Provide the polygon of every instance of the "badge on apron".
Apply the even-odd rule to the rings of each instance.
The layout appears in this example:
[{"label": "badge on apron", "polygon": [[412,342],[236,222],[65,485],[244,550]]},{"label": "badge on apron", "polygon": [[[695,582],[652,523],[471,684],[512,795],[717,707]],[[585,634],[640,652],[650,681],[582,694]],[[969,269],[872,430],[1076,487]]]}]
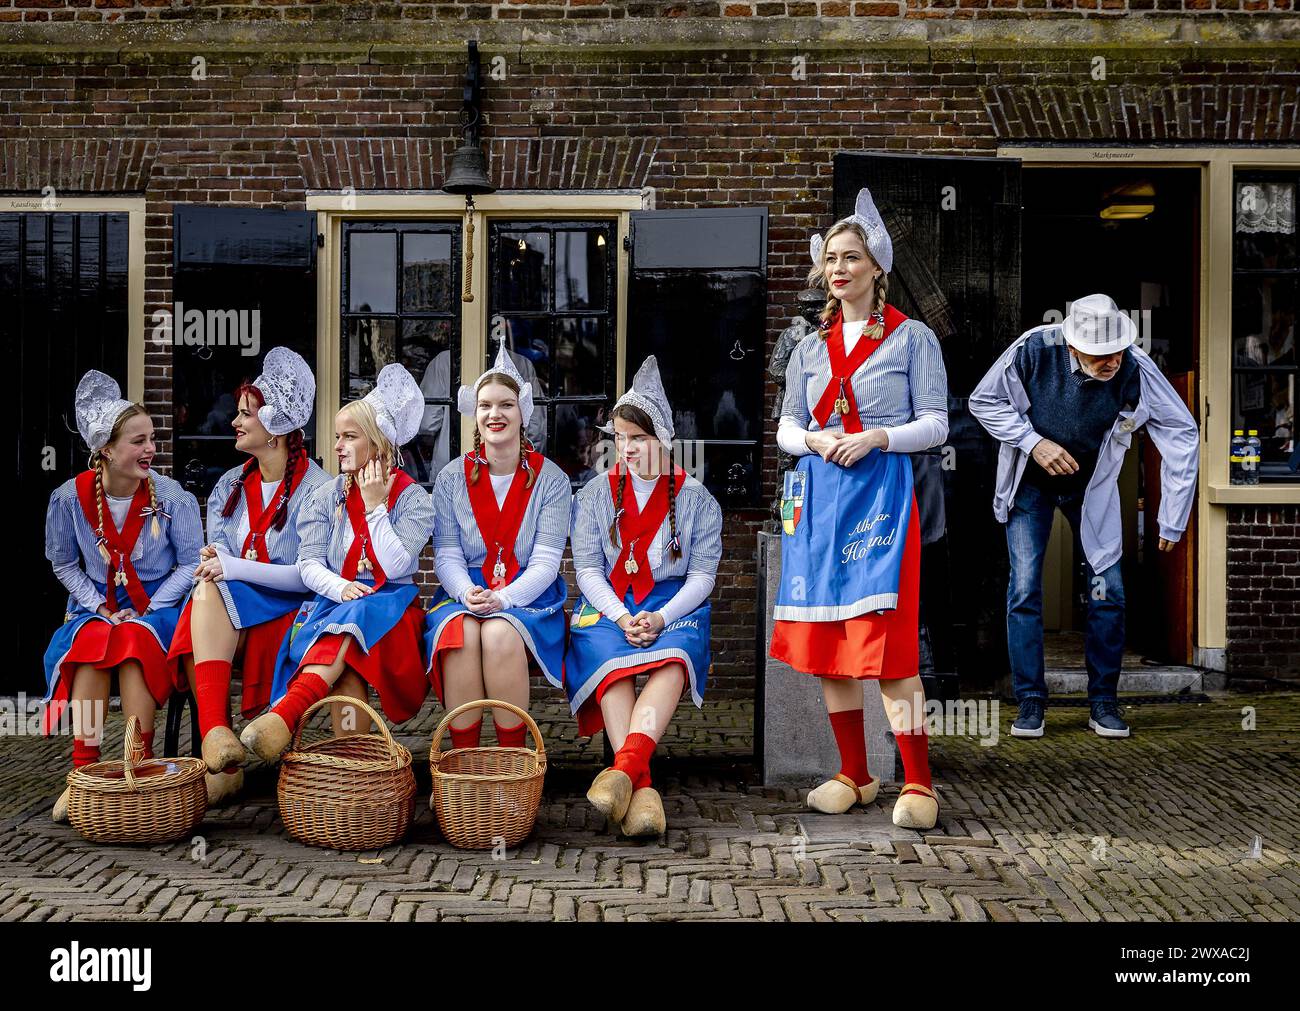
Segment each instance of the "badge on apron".
[{"label": "badge on apron", "polygon": [[803,470],[785,471],[783,478],[783,492],[781,502],[781,514],[783,531],[787,535],[793,535],[801,520],[804,502],[807,474]]},{"label": "badge on apron", "polygon": [[573,612],[571,623],[571,627],[578,628],[585,628],[590,627],[598,623],[602,613],[584,601],[581,606]]}]

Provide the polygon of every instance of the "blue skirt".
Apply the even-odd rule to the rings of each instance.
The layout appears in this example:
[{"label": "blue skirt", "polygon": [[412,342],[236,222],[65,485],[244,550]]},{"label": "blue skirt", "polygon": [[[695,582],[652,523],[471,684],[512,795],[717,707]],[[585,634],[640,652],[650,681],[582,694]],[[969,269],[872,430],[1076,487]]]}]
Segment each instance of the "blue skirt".
[{"label": "blue skirt", "polygon": [[426,616],[425,647],[429,662],[429,672],[436,693],[442,698],[439,652],[455,646],[447,643],[439,645],[451,621],[459,615],[469,615],[480,620],[502,619],[510,623],[520,635],[530,656],[548,682],[558,688],[562,686],[566,626],[564,608],[567,597],[567,586],[563,577],[557,574],[553,583],[529,605],[513,607],[479,619],[460,602],[454,600],[439,586]]},{"label": "blue skirt", "polygon": [[[707,600],[694,611],[666,626],[654,643],[645,649],[631,646],[617,624],[580,598],[574,610],[569,629],[569,645],[565,656],[564,685],[572,711],[575,715],[609,675],[623,668],[644,666],[659,661],[680,661],[686,668],[692,699],[697,707],[701,707],[707,684],[710,662],[710,605]],[[683,579],[667,579],[658,582],[643,602],[635,603],[630,587],[623,602],[632,613],[657,610],[673,597],[684,583]]]},{"label": "blue skirt", "polygon": [[300,592],[279,590],[243,581],[217,580],[214,585],[218,588],[233,626],[237,630],[247,629],[275,619],[300,608],[311,595]]},{"label": "blue skirt", "polygon": [[336,602],[320,595],[315,595],[302,604],[290,630],[281,645],[271,692],[271,703],[276,703],[282,698],[304,657],[317,640],[328,634],[350,634],[364,652],[369,653],[402,619],[406,611],[419,594],[416,584],[388,582],[373,593],[350,601]]}]

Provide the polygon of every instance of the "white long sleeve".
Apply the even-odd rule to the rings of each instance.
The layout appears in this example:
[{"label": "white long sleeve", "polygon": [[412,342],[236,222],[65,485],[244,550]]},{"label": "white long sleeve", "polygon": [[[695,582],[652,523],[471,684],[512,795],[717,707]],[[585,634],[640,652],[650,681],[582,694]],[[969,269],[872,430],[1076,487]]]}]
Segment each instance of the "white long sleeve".
[{"label": "white long sleeve", "polygon": [[577,570],[576,577],[578,588],[587,602],[598,609],[612,621],[616,622],[626,615],[630,613],[620,600],[601,569],[592,567]]},{"label": "white long sleeve", "polygon": [[96,612],[100,606],[106,602],[106,598],[98,592],[90,578],[86,574],[77,560],[53,566],[55,576],[81,606],[92,612]]},{"label": "white long sleeve", "polygon": [[947,437],[948,429],[946,414],[923,414],[902,425],[884,428],[888,441],[885,452],[908,453],[920,452],[942,444]]},{"label": "white long sleeve", "polygon": [[294,592],[302,592],[307,588],[296,564],[283,564],[253,561],[228,554],[218,546],[217,553],[221,562],[224,578],[228,580],[237,580],[278,590]]},{"label": "white long sleeve", "polygon": [[562,556],[562,548],[543,545],[534,545],[527,566],[511,584],[496,592],[502,601],[503,609],[518,606],[526,606],[532,603],[543,591],[553,583],[559,570]]},{"label": "white long sleeve", "polygon": [[467,563],[459,546],[453,544],[435,550],[434,562],[435,574],[440,584],[450,597],[460,603],[464,603],[465,595],[475,586],[475,581],[469,576]]},{"label": "white long sleeve", "polygon": [[670,600],[658,610],[664,621],[665,627],[695,610],[707,599],[715,584],[715,578],[713,574],[702,572],[690,572],[683,584]]},{"label": "white long sleeve", "polygon": [[412,555],[402,543],[392,525],[388,512],[386,503],[381,503],[366,513],[366,520],[369,527],[371,543],[374,549],[374,556],[388,579],[402,578],[413,574],[418,568],[418,557]]},{"label": "white long sleeve", "polygon": [[317,559],[301,559],[298,565],[302,581],[308,589],[337,603],[342,602],[342,590],[348,586],[350,581],[333,572]]},{"label": "white long sleeve", "polygon": [[807,445],[806,438],[808,430],[802,427],[796,419],[784,414],[780,419],[778,428],[777,437],[778,446],[786,453],[795,456],[807,455],[813,452]]}]

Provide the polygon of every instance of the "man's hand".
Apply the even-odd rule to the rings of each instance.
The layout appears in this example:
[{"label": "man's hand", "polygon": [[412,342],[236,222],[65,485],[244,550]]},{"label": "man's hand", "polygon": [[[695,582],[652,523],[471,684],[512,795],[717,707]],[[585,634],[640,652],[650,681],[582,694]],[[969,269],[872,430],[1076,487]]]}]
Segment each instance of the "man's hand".
[{"label": "man's hand", "polygon": [[1048,439],[1044,438],[1036,444],[1031,454],[1034,460],[1050,474],[1057,476],[1071,475],[1079,470],[1079,466],[1072,456],[1060,445]]},{"label": "man's hand", "polygon": [[1158,550],[1162,552],[1172,552],[1177,545],[1177,542],[1164,539],[1166,538],[1160,537],[1158,545]]}]

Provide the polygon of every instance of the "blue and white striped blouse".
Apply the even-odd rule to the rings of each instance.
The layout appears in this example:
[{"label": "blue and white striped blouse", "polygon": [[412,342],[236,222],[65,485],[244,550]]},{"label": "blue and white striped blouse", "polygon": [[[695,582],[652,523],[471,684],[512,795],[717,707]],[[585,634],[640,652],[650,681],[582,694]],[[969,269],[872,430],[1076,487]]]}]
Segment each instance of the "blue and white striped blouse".
[{"label": "blue and white striped blouse", "polygon": [[[242,489],[233,513],[228,517],[223,517],[221,513],[235,485],[239,483],[243,473],[243,465],[232,468],[222,475],[209,495],[207,507],[207,541],[237,558],[241,557],[243,544],[247,532],[246,503]],[[331,482],[330,476],[313,461],[309,460],[305,473],[289,500],[288,513],[283,529],[277,530],[273,525],[268,529],[264,539],[270,562],[278,564],[296,564],[301,538],[296,524],[304,506],[316,489]],[[242,536],[240,530],[241,522],[244,526]]]},{"label": "blue and white striped blouse", "polygon": [[[300,571],[305,561],[318,561],[335,574],[341,573],[353,538],[346,508],[338,509],[343,500],[345,476],[341,474],[332,480],[315,488],[299,513],[297,530],[300,541],[298,560]],[[417,484],[407,487],[398,497],[393,509],[388,513],[391,524],[402,546],[413,558],[417,558],[431,537],[433,529],[433,510],[431,496]],[[389,575],[385,574],[389,582],[411,583],[413,575]]]},{"label": "blue and white striped blouse", "polygon": [[[158,610],[176,605],[189,590],[199,558],[203,532],[196,498],[173,479],[155,472],[152,476],[159,510],[160,534],[156,539],[151,532],[152,522],[146,520],[131,555],[132,564],[140,580],[147,583],[168,576],[152,596],[150,610]],[[67,609],[72,612],[76,603],[94,612],[106,600],[96,584],[105,585],[108,569],[98,551],[96,535],[83,514],[73,477],[61,485],[51,495],[46,518],[46,556],[55,568],[70,593]],[[82,570],[68,569],[80,559]]]}]

